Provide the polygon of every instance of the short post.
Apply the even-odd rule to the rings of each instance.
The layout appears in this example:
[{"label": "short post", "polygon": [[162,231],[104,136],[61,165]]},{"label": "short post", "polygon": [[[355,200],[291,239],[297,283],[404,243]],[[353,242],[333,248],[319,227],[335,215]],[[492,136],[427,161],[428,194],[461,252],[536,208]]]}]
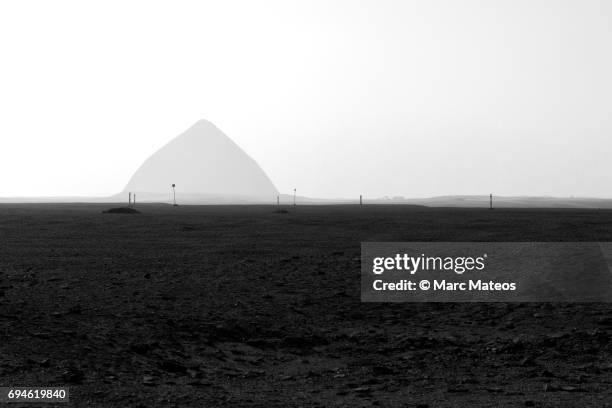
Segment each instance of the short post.
[{"label": "short post", "polygon": [[281,196],[277,195],[277,206],[281,205],[280,204],[280,197]]},{"label": "short post", "polygon": [[362,205],[363,205],[362,196],[363,195],[360,195],[359,200],[359,204]]},{"label": "short post", "polygon": [[131,192],[129,192],[128,200],[128,204],[131,205],[132,201],[131,200]]},{"label": "short post", "polygon": [[296,206],[296,189],[294,188],[293,202],[293,206]]},{"label": "short post", "polygon": [[493,208],[493,196],[494,195],[490,194],[490,210],[494,209]]},{"label": "short post", "polygon": [[136,202],[136,195],[134,192],[133,199],[133,203],[135,206]]},{"label": "short post", "polygon": [[173,206],[177,206],[176,202],[175,185],[176,184],[172,184],[173,192]]}]

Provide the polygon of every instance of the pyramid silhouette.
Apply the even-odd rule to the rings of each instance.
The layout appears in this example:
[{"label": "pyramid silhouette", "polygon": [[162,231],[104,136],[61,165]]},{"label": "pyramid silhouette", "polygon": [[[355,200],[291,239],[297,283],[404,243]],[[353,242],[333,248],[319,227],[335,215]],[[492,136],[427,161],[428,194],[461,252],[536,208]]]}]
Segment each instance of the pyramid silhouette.
[{"label": "pyramid silhouette", "polygon": [[124,191],[137,194],[140,201],[155,200],[168,201],[172,196],[172,184],[176,184],[177,199],[199,202],[217,201],[222,202],[241,201],[275,201],[278,191],[260,166],[225,134],[209,121],[200,120],[183,133],[168,143],[146,160],[130,179]]}]

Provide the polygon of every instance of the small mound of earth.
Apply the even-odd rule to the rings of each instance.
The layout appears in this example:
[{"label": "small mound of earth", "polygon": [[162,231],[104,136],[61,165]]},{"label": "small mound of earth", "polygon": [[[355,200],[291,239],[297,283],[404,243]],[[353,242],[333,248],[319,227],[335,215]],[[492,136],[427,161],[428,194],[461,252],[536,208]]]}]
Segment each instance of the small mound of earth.
[{"label": "small mound of earth", "polygon": [[118,208],[114,208],[107,210],[103,211],[103,213],[116,214],[139,214],[141,213],[137,210],[133,208],[125,207],[120,207]]}]

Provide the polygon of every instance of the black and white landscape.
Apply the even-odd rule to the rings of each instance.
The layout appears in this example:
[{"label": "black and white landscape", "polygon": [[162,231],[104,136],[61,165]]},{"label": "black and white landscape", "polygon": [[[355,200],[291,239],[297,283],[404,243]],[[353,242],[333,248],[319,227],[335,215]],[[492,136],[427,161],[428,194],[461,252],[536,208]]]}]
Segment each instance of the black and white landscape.
[{"label": "black and white landscape", "polygon": [[[612,5],[602,1],[500,0],[366,1],[123,1],[32,0],[0,4],[0,405],[9,391],[68,386],[69,402],[35,402],[36,406],[122,407],[612,407],[612,299],[608,299],[612,254],[612,80]],[[497,260],[497,277],[520,271],[526,297],[512,303],[487,292],[485,302],[432,302],[425,291],[413,302],[373,302],[363,301],[363,243],[406,243],[468,248],[506,245],[508,264]],[[571,248],[550,261],[539,247]],[[521,258],[512,245],[530,250]],[[541,292],[560,302],[542,302]],[[19,400],[9,406],[32,406]]]}]

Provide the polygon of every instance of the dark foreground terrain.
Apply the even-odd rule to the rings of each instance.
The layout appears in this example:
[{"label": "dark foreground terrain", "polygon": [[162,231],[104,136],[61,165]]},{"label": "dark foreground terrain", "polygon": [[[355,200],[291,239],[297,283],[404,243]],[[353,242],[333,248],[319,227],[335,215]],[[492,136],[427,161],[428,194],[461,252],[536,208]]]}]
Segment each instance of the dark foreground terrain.
[{"label": "dark foreground terrain", "polygon": [[109,205],[1,205],[0,210],[0,386],[70,385],[72,406],[155,407],[334,407],[508,407],[612,407],[612,305],[602,304],[360,304],[360,241],[612,241],[612,211],[433,209],[404,206],[320,206],[289,208],[286,214],[266,206],[204,207],[138,205],[141,214],[101,214]]}]

